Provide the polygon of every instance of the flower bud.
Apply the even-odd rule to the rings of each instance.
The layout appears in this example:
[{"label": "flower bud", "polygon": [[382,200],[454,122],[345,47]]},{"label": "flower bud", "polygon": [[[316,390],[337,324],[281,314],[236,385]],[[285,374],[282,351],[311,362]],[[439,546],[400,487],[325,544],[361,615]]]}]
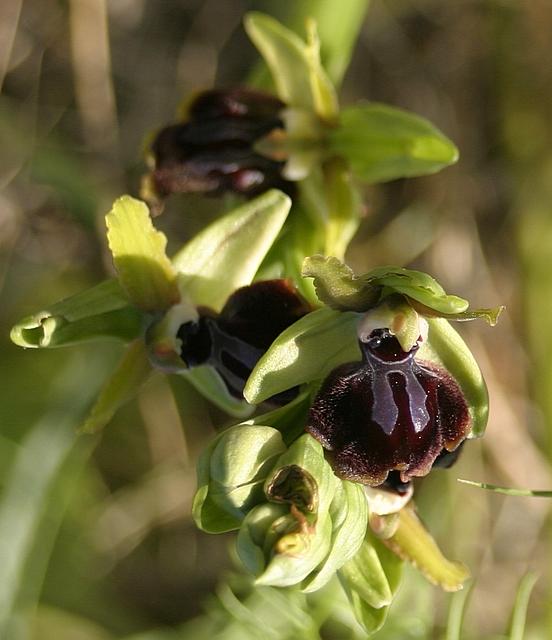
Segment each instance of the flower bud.
[{"label": "flower bud", "polygon": [[196,523],[201,529],[213,533],[237,529],[245,515],[252,507],[265,499],[262,489],[262,484],[273,467],[276,460],[286,449],[279,432],[271,427],[247,425],[238,425],[223,432],[208,448],[202,455],[198,464],[198,488],[193,505],[193,513]]},{"label": "flower bud", "polygon": [[258,505],[248,513],[240,529],[237,545],[238,553],[247,568],[256,575],[258,584],[277,586],[287,586],[301,582],[324,561],[329,552],[332,539],[332,522],[329,516],[329,508],[339,484],[326,460],[319,444],[306,434],[297,440],[280,456],[265,482],[265,494],[270,503]]}]

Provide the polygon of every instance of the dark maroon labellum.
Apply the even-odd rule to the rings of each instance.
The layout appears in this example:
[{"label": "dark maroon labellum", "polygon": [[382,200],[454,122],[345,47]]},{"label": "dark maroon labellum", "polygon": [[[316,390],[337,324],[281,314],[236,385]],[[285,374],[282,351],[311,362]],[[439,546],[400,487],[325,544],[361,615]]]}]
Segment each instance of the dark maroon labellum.
[{"label": "dark maroon labellum", "polygon": [[394,483],[407,483],[412,477],[426,475],[436,460],[446,452],[454,451],[467,435],[470,421],[467,405],[456,381],[444,370],[431,363],[415,360],[418,345],[408,352],[403,352],[398,341],[387,329],[379,329],[372,332],[366,342],[359,342],[364,360],[342,365],[333,370],[323,383],[310,412],[307,429],[329,452],[330,460],[337,475],[343,478],[374,486],[384,483],[391,471]]},{"label": "dark maroon labellum", "polygon": [[[205,310],[200,310],[200,320],[196,323],[187,323],[181,326],[177,334],[182,342],[181,356],[190,367],[208,363],[215,367],[225,382],[230,392],[237,397],[242,398],[245,384],[256,363],[282,331],[311,311],[311,307],[288,280],[271,280],[258,282],[235,291],[229,298],[218,316]],[[284,404],[296,396],[296,390],[290,390],[273,397],[270,401],[274,404]]]},{"label": "dark maroon labellum", "polygon": [[187,121],[164,128],[156,137],[151,147],[155,164],[151,176],[154,188],[158,196],[163,197],[176,192],[196,192],[215,195],[230,191],[253,196],[273,187],[289,191],[292,185],[281,177],[281,172],[285,163],[263,156],[254,149],[255,144],[274,130],[284,128],[279,113],[285,105],[272,95],[240,88],[226,90],[213,90],[202,93],[189,105]]}]

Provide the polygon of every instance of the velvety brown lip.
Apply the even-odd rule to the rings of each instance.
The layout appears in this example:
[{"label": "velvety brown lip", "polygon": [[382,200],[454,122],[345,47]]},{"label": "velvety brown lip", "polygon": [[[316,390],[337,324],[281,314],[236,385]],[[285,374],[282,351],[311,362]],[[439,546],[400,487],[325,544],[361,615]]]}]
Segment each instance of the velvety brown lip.
[{"label": "velvety brown lip", "polygon": [[465,438],[469,430],[469,413],[458,384],[446,371],[432,364],[414,359],[417,347],[407,353],[402,351],[396,339],[387,330],[375,330],[368,341],[360,344],[363,355],[363,361],[344,364],[333,370],[323,383],[310,412],[307,429],[328,451],[328,456],[337,475],[343,478],[374,486],[384,483],[391,471],[397,471],[401,482],[406,483],[413,477],[426,475],[443,451],[453,451]]}]

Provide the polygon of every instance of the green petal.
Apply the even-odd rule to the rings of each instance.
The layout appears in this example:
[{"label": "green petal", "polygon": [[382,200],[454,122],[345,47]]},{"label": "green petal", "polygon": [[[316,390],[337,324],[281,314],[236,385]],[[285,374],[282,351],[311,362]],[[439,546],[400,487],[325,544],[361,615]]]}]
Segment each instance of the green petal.
[{"label": "green petal", "polygon": [[483,435],[487,424],[489,407],[489,402],[487,388],[481,372],[473,355],[458,333],[452,327],[447,320],[440,318],[427,318],[429,328],[428,339],[422,345],[417,355],[417,359],[430,361],[441,365],[449,372],[459,385],[466,401],[471,418],[472,425],[470,437],[475,438]]},{"label": "green petal", "polygon": [[363,275],[357,277],[350,268],[336,258],[316,255],[305,259],[302,273],[304,277],[313,277],[318,298],[325,304],[335,309],[363,312],[373,307],[384,298],[395,293],[401,294],[421,304],[436,315],[458,314],[467,310],[468,302],[456,296],[448,295],[435,279],[422,272],[391,266],[378,267]]},{"label": "green petal", "polygon": [[219,311],[235,289],[250,284],[261,263],[278,235],[287,216],[291,205],[290,198],[278,190],[271,190],[248,202],[214,222],[196,236],[180,250],[174,258],[173,263],[180,275],[179,281],[195,304],[199,306],[206,306]]},{"label": "green petal", "polygon": [[348,160],[354,173],[361,179],[371,183],[388,181],[393,179],[431,174],[455,162],[458,158],[458,152],[454,144],[429,122],[423,118],[403,110],[377,103],[359,105],[343,110],[340,115],[340,126],[329,133],[329,148]]},{"label": "green petal", "polygon": [[147,316],[130,305],[126,295],[117,280],[107,280],[91,288],[52,305],[48,308],[23,319],[13,327],[10,336],[15,344],[28,348],[42,348],[64,346],[104,337],[113,338],[130,341],[141,333]]},{"label": "green petal", "polygon": [[321,565],[302,582],[302,591],[307,593],[315,591],[324,586],[342,566],[357,554],[366,534],[368,518],[368,511],[367,502],[361,485],[346,481],[340,481],[337,486],[335,494],[331,504],[329,513],[332,523],[332,536],[329,553]]},{"label": "green petal", "polygon": [[253,370],[244,390],[244,397],[251,403],[258,403],[282,391],[310,381],[323,379],[337,366],[342,363],[361,359],[356,337],[356,325],[359,315],[352,313],[343,313],[323,308],[308,314],[292,325],[279,336],[259,361]]},{"label": "green petal", "polygon": [[130,345],[117,367],[103,386],[99,396],[94,405],[88,417],[80,429],[83,433],[94,433],[104,428],[110,421],[118,410],[135,396],[152,372],[143,341],[138,340]]},{"label": "green petal", "polygon": [[398,528],[392,537],[383,542],[400,557],[410,562],[431,582],[439,586],[446,591],[457,591],[463,588],[463,584],[469,577],[469,572],[463,564],[447,560],[438,547],[434,539],[417,516],[413,508],[406,507],[400,511]]},{"label": "green petal", "polygon": [[288,106],[301,108],[318,114],[322,119],[333,121],[338,113],[337,98],[332,84],[320,63],[319,44],[314,21],[307,21],[307,30],[308,42],[304,42],[297,35],[269,16],[254,11],[246,15],[244,23],[247,33],[267,63],[275,83],[278,95]]},{"label": "green petal", "polygon": [[166,309],[179,301],[180,296],[176,280],[176,272],[165,252],[167,240],[164,234],[156,230],[153,226],[147,206],[142,202],[128,196],[122,196],[116,200],[111,211],[106,217],[108,241],[120,282],[132,303],[139,308],[148,311],[154,311]]},{"label": "green petal", "polygon": [[198,488],[193,505],[193,515],[198,527],[207,532],[214,533],[237,529],[248,511],[256,504],[264,500],[263,483],[275,460],[286,449],[280,434],[276,429],[262,426],[237,425],[220,434],[202,455],[198,463]]}]

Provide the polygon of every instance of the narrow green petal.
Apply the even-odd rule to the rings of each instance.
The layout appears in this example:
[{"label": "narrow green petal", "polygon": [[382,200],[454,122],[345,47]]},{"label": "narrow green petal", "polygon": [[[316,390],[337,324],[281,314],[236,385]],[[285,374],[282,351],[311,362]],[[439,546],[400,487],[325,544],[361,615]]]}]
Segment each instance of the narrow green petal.
[{"label": "narrow green petal", "polygon": [[308,314],[292,325],[279,336],[259,361],[253,370],[244,390],[244,397],[251,403],[258,403],[282,391],[313,380],[320,380],[327,376],[333,368],[342,363],[361,359],[356,337],[356,326],[358,315],[350,312],[342,313],[331,309],[323,308]]},{"label": "narrow green petal", "polygon": [[334,257],[316,255],[304,259],[302,276],[313,278],[316,291],[320,301],[335,309],[365,312],[386,297],[397,293],[403,295],[420,304],[431,314],[439,315],[459,314],[467,310],[468,302],[456,296],[448,295],[435,279],[423,272],[392,266],[378,267],[363,275],[357,277],[349,267]]},{"label": "narrow green petal", "polygon": [[142,340],[138,340],[130,345],[113,373],[103,386],[99,396],[86,420],[79,430],[85,433],[94,433],[104,428],[110,421],[118,410],[136,395],[151,373],[152,369],[147,356],[145,346]]},{"label": "narrow green petal", "polygon": [[431,582],[439,586],[446,591],[456,591],[463,588],[463,584],[469,577],[469,571],[463,564],[447,560],[438,547],[434,539],[417,516],[413,508],[406,507],[400,511],[398,528],[392,537],[383,542],[400,557],[410,562]]},{"label": "narrow green petal", "polygon": [[174,266],[180,275],[179,279],[186,292],[196,305],[210,307],[218,312],[235,289],[250,284],[254,276],[279,233],[291,207],[291,199],[278,190],[271,190],[248,202],[214,222],[196,236],[178,252],[173,261]]},{"label": "narrow green petal", "polygon": [[48,348],[69,345],[103,337],[120,339],[124,341],[130,341],[138,336],[142,331],[146,317],[143,313],[131,306],[119,283],[115,280],[107,280],[87,290],[56,303],[45,309],[23,319],[12,328],[10,336],[14,343],[25,348]]},{"label": "narrow green petal", "polygon": [[108,241],[120,282],[134,305],[146,311],[154,311],[166,309],[179,301],[180,297],[176,280],[176,272],[165,252],[167,240],[164,234],[154,228],[146,204],[129,196],[122,196],[116,200],[111,211],[106,217]]},{"label": "narrow green petal", "polygon": [[433,173],[457,161],[458,152],[454,144],[427,120],[414,114],[387,105],[367,102],[341,111],[339,127],[329,133],[329,146],[337,154],[348,160],[354,173],[360,178],[370,183],[383,182],[399,178],[418,176]]}]

